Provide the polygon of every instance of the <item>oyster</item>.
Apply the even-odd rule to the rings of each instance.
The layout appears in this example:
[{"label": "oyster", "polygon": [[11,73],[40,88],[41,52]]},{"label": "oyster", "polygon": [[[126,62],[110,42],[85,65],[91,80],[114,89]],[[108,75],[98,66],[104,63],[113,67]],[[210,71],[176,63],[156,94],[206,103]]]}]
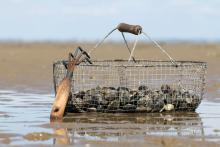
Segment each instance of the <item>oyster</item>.
[{"label": "oyster", "polygon": [[91,108],[87,108],[87,111],[90,112],[96,112],[98,110],[96,108],[92,107]]},{"label": "oyster", "polygon": [[138,100],[141,98],[138,93],[139,92],[135,90],[131,90],[130,93],[130,103],[136,105],[137,105]]},{"label": "oyster", "polygon": [[154,90],[152,94],[151,93],[151,97],[153,101],[153,103],[151,107],[152,107],[152,111],[155,112],[159,112],[161,108],[162,109],[164,105],[164,100],[163,95],[161,95],[160,91]]},{"label": "oyster", "polygon": [[122,106],[128,104],[130,101],[130,93],[128,88],[120,87],[118,89],[118,96],[120,103]]},{"label": "oyster", "polygon": [[116,99],[118,96],[118,91],[113,87],[103,87],[101,91],[102,91],[103,97],[104,99],[108,101],[112,101]]},{"label": "oyster", "polygon": [[84,103],[85,103],[86,107],[97,107],[101,103],[103,98],[102,94],[100,90],[96,90],[98,89],[96,87],[95,89],[87,90],[83,99]]},{"label": "oyster", "polygon": [[152,99],[148,96],[150,95],[145,95],[145,96],[139,99],[137,103],[137,106],[141,106],[152,105],[149,103],[153,103]]},{"label": "oyster", "polygon": [[170,86],[166,84],[167,85],[162,85],[161,87],[161,91],[165,94],[167,94],[171,92],[171,87]]},{"label": "oyster", "polygon": [[140,106],[136,108],[136,112],[151,112],[152,108],[151,108],[147,106],[148,107]]},{"label": "oyster", "polygon": [[174,110],[174,105],[172,104],[165,104],[164,107],[159,111],[161,112],[165,110],[166,111],[170,111]]},{"label": "oyster", "polygon": [[130,91],[129,88],[125,87],[118,87],[117,90],[120,91],[121,90],[126,91]]},{"label": "oyster", "polygon": [[101,91],[103,89],[99,86],[98,86],[94,89],[97,91]]},{"label": "oyster", "polygon": [[191,97],[186,97],[188,98],[185,98],[187,104],[192,104],[193,100]]},{"label": "oyster", "polygon": [[78,92],[76,95],[75,93],[75,97],[77,97],[83,99],[83,98],[85,95],[86,94],[85,91],[82,91]]},{"label": "oyster", "polygon": [[134,111],[136,108],[136,106],[131,104],[125,104],[127,105],[123,106],[123,110],[130,111]]},{"label": "oyster", "polygon": [[144,91],[149,92],[150,89],[148,89],[150,88],[144,85],[142,85],[138,87],[139,92],[140,91]]},{"label": "oyster", "polygon": [[194,90],[188,90],[182,86],[178,86],[173,88],[169,85],[165,84],[158,89],[151,89],[143,84],[136,89],[132,90],[126,87],[120,87],[116,88],[112,87],[102,87],[98,86],[94,88],[84,91],[83,90],[71,95],[67,105],[71,106],[72,110],[79,112],[87,111],[92,112],[98,111],[99,112],[113,111],[122,112],[130,112],[134,111],[139,112],[155,112],[170,111],[175,110],[190,111],[195,110],[199,104],[201,100],[200,94],[198,96]]},{"label": "oyster", "polygon": [[142,97],[150,93],[151,92],[149,88],[149,87],[142,85],[138,87],[138,92],[140,97]]},{"label": "oyster", "polygon": [[109,110],[117,110],[119,108],[120,104],[121,103],[117,100],[113,100],[115,101],[110,102],[107,108]]},{"label": "oyster", "polygon": [[153,98],[157,98],[162,96],[160,95],[163,95],[160,90],[156,89],[152,90],[151,90],[149,94],[150,97]]},{"label": "oyster", "polygon": [[167,93],[169,94],[163,94],[162,97],[167,103],[174,103],[172,102],[176,100],[172,98],[172,93]]},{"label": "oyster", "polygon": [[73,101],[73,110],[79,112],[83,112],[84,104],[83,100],[80,98],[74,98]]},{"label": "oyster", "polygon": [[101,106],[102,104],[103,108],[107,107],[110,102],[111,101],[108,101],[104,99],[102,99],[102,101],[100,103]]}]

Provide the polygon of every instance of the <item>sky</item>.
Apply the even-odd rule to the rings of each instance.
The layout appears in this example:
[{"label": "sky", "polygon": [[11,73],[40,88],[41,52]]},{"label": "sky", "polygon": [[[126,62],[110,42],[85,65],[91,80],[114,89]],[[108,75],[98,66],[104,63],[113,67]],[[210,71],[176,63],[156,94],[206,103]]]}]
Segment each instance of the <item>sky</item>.
[{"label": "sky", "polygon": [[[90,41],[99,40],[107,33],[121,22],[126,22],[132,24],[140,24],[148,34],[153,38],[159,40],[194,40],[198,41],[202,40],[207,41],[220,41],[220,0],[134,0],[54,0],[0,0],[0,40],[42,41],[61,41],[72,40],[81,41],[85,40]],[[119,40],[122,36],[118,33],[114,33],[111,37],[112,40]],[[133,36],[126,34],[128,37],[132,38]]]}]

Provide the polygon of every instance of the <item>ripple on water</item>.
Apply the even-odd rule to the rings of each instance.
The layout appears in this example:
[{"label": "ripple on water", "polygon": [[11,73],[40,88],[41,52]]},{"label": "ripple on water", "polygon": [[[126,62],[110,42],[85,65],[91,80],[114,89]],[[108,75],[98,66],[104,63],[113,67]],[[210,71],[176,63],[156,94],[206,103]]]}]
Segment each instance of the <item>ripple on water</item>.
[{"label": "ripple on water", "polygon": [[0,117],[5,117],[3,118],[7,117],[11,117],[5,112],[0,112]]}]

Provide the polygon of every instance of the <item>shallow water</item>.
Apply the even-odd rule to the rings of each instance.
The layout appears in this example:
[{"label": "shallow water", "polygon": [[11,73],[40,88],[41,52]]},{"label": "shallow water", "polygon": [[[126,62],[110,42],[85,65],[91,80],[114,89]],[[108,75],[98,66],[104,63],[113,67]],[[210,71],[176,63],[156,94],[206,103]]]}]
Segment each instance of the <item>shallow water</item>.
[{"label": "shallow water", "polygon": [[0,91],[0,144],[21,145],[31,145],[35,144],[37,145],[41,144],[45,145],[62,144],[77,144],[79,145],[99,143],[108,141],[112,143],[120,141],[121,142],[141,142],[150,136],[171,136],[181,138],[190,138],[195,140],[208,141],[212,141],[220,144],[220,103],[213,102],[204,100],[199,107],[194,113],[153,113],[148,114],[140,113],[114,114],[110,113],[106,114],[99,113],[69,114],[62,122],[50,123],[49,119],[49,115],[53,99],[54,99],[54,94],[45,94],[23,93],[12,91]]}]

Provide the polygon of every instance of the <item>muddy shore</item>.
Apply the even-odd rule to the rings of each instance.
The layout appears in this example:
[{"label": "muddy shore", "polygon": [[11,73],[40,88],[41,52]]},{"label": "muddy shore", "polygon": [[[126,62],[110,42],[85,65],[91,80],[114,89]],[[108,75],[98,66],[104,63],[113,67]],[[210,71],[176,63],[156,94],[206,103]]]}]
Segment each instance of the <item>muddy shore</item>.
[{"label": "muddy shore", "polygon": [[[168,44],[162,43],[162,45],[170,54],[175,60],[192,60],[208,62],[208,68],[205,101],[194,115],[186,116],[186,113],[182,116],[156,114],[139,116],[130,114],[125,117],[114,115],[112,117],[100,117],[89,115],[84,116],[80,114],[70,118],[73,119],[58,125],[61,129],[49,124],[49,113],[53,98],[52,64],[55,61],[67,58],[68,52],[72,51],[79,45],[86,49],[90,49],[95,45],[92,43],[79,43],[0,43],[0,90],[1,102],[0,117],[1,126],[0,129],[0,145],[16,145],[39,146],[39,144],[46,146],[51,146],[55,139],[60,143],[68,145],[73,137],[76,141],[72,144],[82,146],[115,146],[156,146],[160,147],[177,146],[191,146],[195,147],[210,146],[219,146],[219,127],[212,121],[219,122],[220,118],[218,113],[219,103],[206,103],[209,101],[220,101],[220,71],[219,67],[220,59],[220,44],[214,43],[205,44],[199,43],[176,43]],[[125,46],[119,43],[107,43],[94,51],[91,57],[98,60],[111,59],[128,59],[129,54]],[[151,44],[140,43],[135,52],[136,59],[161,60],[169,60],[162,52]],[[122,139],[119,141],[93,140],[100,137],[109,138],[108,133],[114,137]],[[193,133],[185,138],[181,136],[181,130],[176,128],[179,122],[179,128],[184,128],[184,122],[187,126],[182,132]],[[168,131],[163,127],[170,129],[179,135],[172,137],[173,132],[171,132],[171,136],[167,135]],[[163,136],[155,136],[151,134],[160,132]],[[133,136],[125,138],[127,134]],[[151,132],[150,136],[145,134]],[[200,134],[193,134],[197,131]],[[210,142],[213,138],[214,142]],[[104,119],[109,118],[109,120]]]},{"label": "muddy shore", "polygon": [[[94,43],[89,43],[77,42],[75,43],[0,43],[0,65],[1,69],[0,84],[0,89],[14,89],[24,91],[49,92],[53,92],[52,71],[52,66],[53,62],[59,60],[67,58],[68,52],[73,51],[78,45],[86,49],[91,49],[94,45]],[[206,91],[208,98],[215,100],[219,97],[219,93],[217,91],[220,87],[220,69],[218,68],[220,61],[220,44],[216,43],[161,43],[161,44],[175,60],[190,60],[203,61],[208,62],[208,67]],[[97,49],[91,55],[92,59],[97,59],[101,60],[108,59],[128,59],[129,54],[125,46],[121,43],[114,43],[108,42]],[[168,58],[157,48],[154,45],[150,44],[139,43],[135,51],[135,55],[136,59],[161,60],[168,60]]]}]

